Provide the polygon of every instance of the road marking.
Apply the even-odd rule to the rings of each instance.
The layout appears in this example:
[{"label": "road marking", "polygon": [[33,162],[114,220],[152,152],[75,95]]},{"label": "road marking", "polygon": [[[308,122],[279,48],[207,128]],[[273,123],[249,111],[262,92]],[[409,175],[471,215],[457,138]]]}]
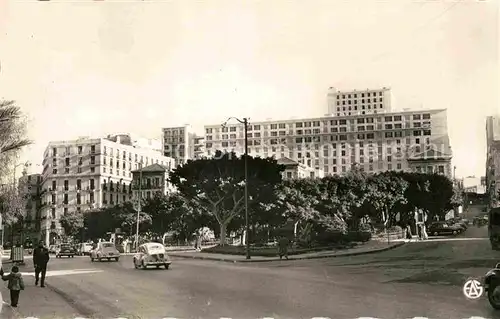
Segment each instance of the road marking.
[{"label": "road marking", "polygon": [[[476,316],[472,316],[468,318],[463,318],[466,319],[487,319],[487,318]],[[360,317],[356,318],[352,318],[355,319],[379,319],[381,318],[373,317]],[[409,318],[410,319],[429,319],[431,318],[425,317],[415,316],[417,317]],[[329,317],[313,317],[310,319],[332,319]],[[181,318],[169,317],[165,317],[161,319],[183,319]],[[25,319],[41,319],[37,317],[25,317],[27,318],[22,318]],[[88,319],[90,318],[78,317],[73,318],[76,319]],[[221,317],[218,319],[231,319],[233,318],[227,317]],[[275,319],[272,317],[263,317],[265,318],[260,318],[263,319]],[[113,318],[116,319],[127,319],[125,318],[119,317],[117,318]]]},{"label": "road marking", "polygon": [[[83,274],[94,273],[103,272],[103,270],[95,269],[75,269],[71,270],[63,270],[47,271],[46,276],[47,277],[53,276],[74,275]],[[22,272],[22,275],[29,276],[35,276],[35,272]]]},{"label": "road marking", "polygon": [[483,287],[479,281],[475,279],[470,279],[464,284],[463,288],[463,292],[465,296],[469,299],[477,299],[481,297],[484,291]]}]

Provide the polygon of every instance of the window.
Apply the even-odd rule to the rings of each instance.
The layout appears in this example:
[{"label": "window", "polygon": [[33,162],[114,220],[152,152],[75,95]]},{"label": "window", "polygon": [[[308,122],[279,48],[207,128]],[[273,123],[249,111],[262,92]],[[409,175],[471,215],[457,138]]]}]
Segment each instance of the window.
[{"label": "window", "polygon": [[77,187],[76,185],[77,189],[77,190],[81,190],[81,179],[77,179]]},{"label": "window", "polygon": [[57,169],[53,169],[52,173],[55,174],[57,174]]},{"label": "window", "polygon": [[93,154],[95,153],[95,149],[96,149],[95,145],[91,145],[90,153]]},{"label": "window", "polygon": [[64,190],[67,191],[69,190],[69,181],[68,180],[64,180]]},{"label": "window", "polygon": [[79,157],[78,164],[80,167],[83,163],[83,157]]},{"label": "window", "polygon": [[70,158],[68,157],[66,158],[65,159],[65,166],[68,166],[66,167],[70,166]]},{"label": "window", "polygon": [[76,197],[77,203],[77,205],[80,205],[81,203],[81,194],[79,193],[78,192]]},{"label": "window", "polygon": [[95,156],[91,156],[90,159],[90,163],[91,165],[95,165]]},{"label": "window", "polygon": [[68,204],[68,194],[64,194],[63,204]]},{"label": "window", "polygon": [[94,179],[90,179],[90,189],[93,190],[95,189],[95,180]]},{"label": "window", "polygon": [[83,148],[82,146],[78,146],[78,154],[82,154]]},{"label": "window", "polygon": [[54,220],[56,217],[56,209],[54,208],[52,208],[51,212],[51,216]]},{"label": "window", "polygon": [[57,195],[53,194],[51,196],[51,202],[54,206],[56,203],[56,196]]}]

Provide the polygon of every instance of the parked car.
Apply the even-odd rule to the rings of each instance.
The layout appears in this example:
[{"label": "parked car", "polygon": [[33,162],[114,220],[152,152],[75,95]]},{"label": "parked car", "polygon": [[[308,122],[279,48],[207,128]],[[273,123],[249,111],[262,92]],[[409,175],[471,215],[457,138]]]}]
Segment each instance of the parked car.
[{"label": "parked car", "polygon": [[70,258],[72,258],[75,256],[76,252],[75,248],[72,245],[68,244],[61,244],[60,246],[56,248],[56,258],[61,258],[62,256],[66,256]]},{"label": "parked car", "polygon": [[119,251],[115,247],[114,243],[110,242],[101,242],[97,244],[96,248],[91,251],[90,254],[90,258],[92,262],[96,260],[101,261],[105,259],[109,261],[112,259],[116,260],[114,261],[119,261],[120,255]]},{"label": "parked car", "polygon": [[435,236],[448,235],[456,235],[460,233],[462,229],[458,226],[454,225],[450,225],[446,222],[441,221],[443,222],[435,222],[430,225],[427,230],[427,234],[428,233]]},{"label": "parked car", "polygon": [[467,229],[467,225],[466,225],[462,222],[458,220],[452,219],[448,221],[446,221],[449,226],[455,226],[459,228],[461,232],[465,231]]},{"label": "parked car", "polygon": [[480,226],[484,226],[488,224],[488,217],[487,215],[483,215],[481,216],[477,216],[473,218],[473,225]]},{"label": "parked car", "polygon": [[80,243],[78,246],[78,254],[82,256],[83,255],[89,255],[93,248],[93,244],[91,243]]},{"label": "parked car", "polygon": [[163,266],[168,270],[171,263],[171,260],[166,252],[165,248],[162,244],[158,243],[150,242],[152,243],[146,243],[140,246],[139,247],[137,252],[133,258],[134,268],[138,269],[140,268],[145,269],[149,266],[156,266],[157,269]]}]

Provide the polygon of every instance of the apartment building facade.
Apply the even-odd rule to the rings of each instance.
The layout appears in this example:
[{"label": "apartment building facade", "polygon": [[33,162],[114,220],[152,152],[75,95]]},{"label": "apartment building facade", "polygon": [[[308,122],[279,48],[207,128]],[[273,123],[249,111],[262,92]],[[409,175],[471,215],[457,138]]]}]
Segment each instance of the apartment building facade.
[{"label": "apartment building facade", "polygon": [[486,173],[485,177],[486,181],[486,192],[489,198],[490,207],[498,207],[500,203],[500,127],[500,116],[488,116],[486,119],[486,139],[487,143],[486,166]]},{"label": "apartment building facade", "polygon": [[385,113],[392,111],[392,96],[391,89],[386,87],[375,89],[358,90],[340,91],[333,87],[330,87],[327,94],[328,112],[329,116],[348,116]]},{"label": "apartment building facade", "polygon": [[43,195],[42,184],[42,174],[28,174],[26,169],[18,180],[18,187],[20,194],[24,197],[25,203],[25,214],[23,227],[23,231],[25,238],[29,238],[33,241],[40,240],[39,236],[41,228],[42,218],[42,199]]},{"label": "apartment building facade", "polygon": [[[287,157],[292,160],[313,168],[317,177],[321,174],[341,174],[347,172],[354,163],[364,170],[373,173],[389,170],[406,171],[435,172],[446,175],[451,178],[451,161],[452,155],[448,137],[446,109],[436,110],[423,110],[401,111],[344,116],[332,116],[304,119],[265,121],[249,123],[248,132],[249,153],[253,156],[273,156],[277,158]],[[213,156],[216,150],[231,151],[241,154],[244,150],[244,129],[242,124],[236,123],[222,127],[218,125],[205,125],[205,146],[207,156]]]},{"label": "apartment building facade", "polygon": [[277,163],[284,166],[284,170],[282,173],[282,179],[296,179],[305,178],[324,177],[323,171],[317,172],[312,168],[301,163],[292,160],[286,157],[282,157],[277,160]]},{"label": "apartment building facade", "polygon": [[145,166],[158,163],[167,167],[174,167],[174,160],[164,156],[154,149],[138,147],[122,135],[103,138],[92,138],[86,137],[75,140],[50,142],[44,153],[42,178],[43,182],[42,189],[46,191],[43,201],[45,203],[42,215],[46,217],[41,225],[47,242],[52,242],[63,233],[58,219],[66,213],[76,211],[84,211],[122,203],[132,199],[132,171],[138,169],[141,165]]},{"label": "apartment building facade", "polygon": [[174,158],[177,166],[185,163],[190,159],[200,158],[205,152],[204,136],[199,136],[194,132],[189,124],[177,127],[168,127],[162,129],[162,147],[163,155],[165,156]]},{"label": "apartment building facade", "polygon": [[134,202],[137,202],[139,198],[146,199],[150,199],[155,197],[155,195],[165,195],[175,190],[173,186],[168,180],[169,174],[173,167],[167,167],[157,163],[132,171],[132,189]]}]

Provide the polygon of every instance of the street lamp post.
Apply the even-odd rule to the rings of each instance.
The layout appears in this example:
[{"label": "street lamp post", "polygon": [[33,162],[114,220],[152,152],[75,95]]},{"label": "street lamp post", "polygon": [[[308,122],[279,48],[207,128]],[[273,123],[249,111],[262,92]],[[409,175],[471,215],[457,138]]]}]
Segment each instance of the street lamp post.
[{"label": "street lamp post", "polygon": [[139,181],[138,200],[137,212],[136,231],[135,239],[136,245],[135,243],[136,252],[138,247],[139,231],[139,225],[141,206],[141,202],[142,196],[141,192],[142,180],[142,163],[143,162],[139,163],[139,175],[140,173]]},{"label": "street lamp post", "polygon": [[244,166],[245,186],[244,190],[245,208],[245,226],[246,230],[245,233],[246,255],[246,259],[251,259],[250,251],[249,234],[250,228],[249,224],[248,201],[248,133],[247,135],[248,129],[248,118],[239,119],[235,117],[230,117],[226,122],[222,124],[223,127],[227,125],[225,124],[232,119],[234,119],[240,123],[244,125],[244,146],[245,150],[244,155]]}]

